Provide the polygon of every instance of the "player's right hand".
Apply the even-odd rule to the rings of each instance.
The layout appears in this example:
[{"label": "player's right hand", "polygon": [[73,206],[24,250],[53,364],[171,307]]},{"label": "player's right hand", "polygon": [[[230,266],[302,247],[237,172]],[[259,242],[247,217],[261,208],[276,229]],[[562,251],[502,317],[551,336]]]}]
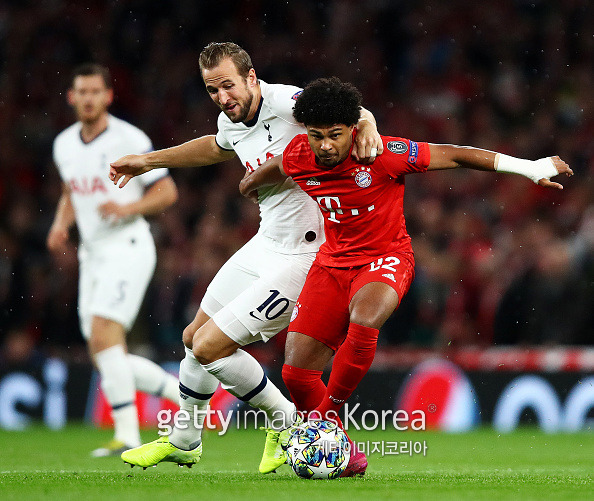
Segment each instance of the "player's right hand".
[{"label": "player's right hand", "polygon": [[68,230],[64,228],[60,227],[56,227],[52,226],[48,234],[46,244],[48,248],[51,252],[56,253],[63,252],[69,237]]},{"label": "player's right hand", "polygon": [[110,171],[109,176],[113,183],[117,186],[119,181],[123,178],[118,188],[122,188],[134,177],[140,175],[151,170],[146,161],[144,155],[131,154],[122,157],[114,162],[110,163]]}]

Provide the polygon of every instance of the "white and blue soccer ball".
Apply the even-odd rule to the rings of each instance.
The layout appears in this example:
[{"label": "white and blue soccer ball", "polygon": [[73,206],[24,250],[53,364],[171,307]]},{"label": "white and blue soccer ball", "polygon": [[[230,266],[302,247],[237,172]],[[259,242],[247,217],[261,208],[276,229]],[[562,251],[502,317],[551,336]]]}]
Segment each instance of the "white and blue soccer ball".
[{"label": "white and blue soccer ball", "polygon": [[310,420],[297,428],[290,437],[287,448],[287,462],[299,477],[310,479],[333,479],[338,477],[347,467],[350,457],[350,444],[344,431],[333,422],[318,420]]}]

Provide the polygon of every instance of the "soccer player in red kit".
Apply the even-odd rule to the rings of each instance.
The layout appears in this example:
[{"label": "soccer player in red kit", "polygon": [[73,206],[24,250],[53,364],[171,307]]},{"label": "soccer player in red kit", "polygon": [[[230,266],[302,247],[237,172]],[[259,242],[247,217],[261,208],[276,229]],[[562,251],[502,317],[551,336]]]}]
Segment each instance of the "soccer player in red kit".
[{"label": "soccer player in red kit", "polygon": [[[414,257],[403,214],[404,176],[411,173],[460,167],[522,174],[540,185],[562,189],[561,185],[548,179],[560,173],[573,174],[568,165],[556,156],[533,161],[520,159],[476,148],[433,144],[396,137],[382,136],[385,152],[370,165],[363,165],[350,157],[356,123],[360,117],[361,95],[356,88],[335,78],[317,80],[308,85],[296,102],[293,115],[306,126],[307,135],[298,135],[288,144],[282,156],[273,158],[252,174],[247,173],[240,185],[240,191],[248,197],[256,189],[289,176],[318,203],[323,215],[326,241],[320,248],[295,307],[287,338],[283,379],[297,408],[302,411],[314,411],[323,418],[337,421],[339,411],[368,370],[374,358],[379,330],[406,294],[414,277]],[[348,465],[353,472],[364,473],[367,463],[365,456],[359,452]],[[335,357],[327,388],[321,379],[322,371],[335,353]]]}]

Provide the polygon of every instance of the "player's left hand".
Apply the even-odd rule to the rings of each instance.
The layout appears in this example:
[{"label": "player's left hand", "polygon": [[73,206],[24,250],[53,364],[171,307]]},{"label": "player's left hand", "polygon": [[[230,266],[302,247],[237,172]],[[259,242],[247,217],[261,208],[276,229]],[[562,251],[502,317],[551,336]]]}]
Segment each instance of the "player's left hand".
[{"label": "player's left hand", "polygon": [[[552,156],[554,157],[549,157],[555,166],[557,170],[558,174],[565,174],[569,177],[573,176],[573,172],[567,163],[562,160],[559,156]],[[563,186],[559,183],[551,181],[547,178],[543,178],[538,181],[539,186],[554,188],[559,189],[563,189]]]},{"label": "player's left hand", "polygon": [[123,218],[127,217],[131,215],[126,205],[121,205],[116,203],[112,201],[108,201],[98,207],[98,210],[101,216],[105,219],[109,219],[115,222]]},{"label": "player's left hand", "polygon": [[369,164],[373,163],[377,155],[381,155],[383,152],[383,143],[381,137],[374,124],[366,120],[358,126],[352,150],[352,156],[359,162],[365,164]]}]

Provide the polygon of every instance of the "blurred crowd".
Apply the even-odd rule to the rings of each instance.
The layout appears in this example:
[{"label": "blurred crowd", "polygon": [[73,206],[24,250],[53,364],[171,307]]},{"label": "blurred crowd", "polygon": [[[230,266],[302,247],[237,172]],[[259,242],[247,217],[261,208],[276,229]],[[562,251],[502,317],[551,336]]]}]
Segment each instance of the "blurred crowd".
[{"label": "blurred crowd", "polygon": [[[593,344],[594,321],[594,5],[586,0],[547,1],[539,0],[465,1],[355,0],[229,0],[221,4],[196,0],[128,1],[4,0],[0,5],[0,347],[4,357],[14,359],[34,351],[59,352],[73,358],[85,356],[76,313],[77,282],[76,233],[68,254],[52,258],[44,244],[60,192],[60,181],[51,160],[52,138],[75,119],[64,98],[72,68],[80,63],[94,60],[111,68],[117,98],[110,112],[144,129],[159,149],[215,132],[217,111],[204,89],[197,65],[198,54],[209,41],[235,40],[251,54],[257,75],[265,81],[303,86],[314,77],[334,75],[358,85],[383,134],[431,142],[470,145],[531,159],[557,154],[569,163],[576,176],[562,180],[564,191],[546,190],[523,178],[464,170],[408,176],[404,210],[418,261],[413,288],[380,334],[383,343],[433,347],[505,344]],[[151,221],[159,250],[158,268],[130,342],[156,349],[160,358],[181,358],[181,332],[196,311],[207,284],[227,258],[256,232],[259,219],[257,206],[239,196],[237,186],[244,172],[237,159],[217,166],[172,171],[181,194],[175,207]],[[282,351],[282,336],[274,346]]]}]

